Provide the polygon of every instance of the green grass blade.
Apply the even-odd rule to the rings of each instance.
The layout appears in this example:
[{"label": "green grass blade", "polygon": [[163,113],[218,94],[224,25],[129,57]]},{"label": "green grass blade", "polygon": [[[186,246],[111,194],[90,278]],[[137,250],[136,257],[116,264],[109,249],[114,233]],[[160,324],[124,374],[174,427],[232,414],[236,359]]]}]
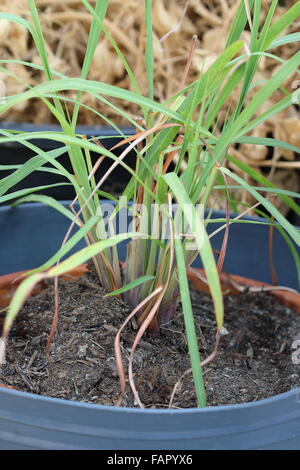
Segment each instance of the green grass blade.
[{"label": "green grass blade", "polygon": [[30,23],[23,18],[19,16],[12,14],[0,12],[0,19],[9,20],[7,21],[12,22],[18,24],[27,29],[32,36],[34,35],[34,31]]},{"label": "green grass blade", "polygon": [[153,43],[152,19],[152,0],[145,0],[146,32],[146,50],[145,54],[146,64],[146,70],[148,85],[148,95],[151,100],[154,96],[154,90],[153,86],[154,80],[154,66]]},{"label": "green grass blade", "polygon": [[39,84],[29,90],[13,96],[8,97],[5,103],[1,104],[0,109],[0,113],[3,113],[7,111],[12,107],[18,104],[33,98],[47,97],[47,94],[55,93],[59,91],[69,91],[67,90],[83,91],[89,93],[93,96],[100,99],[102,95],[119,99],[125,102],[127,101],[138,105],[147,107],[154,112],[157,112],[167,116],[182,124],[185,122],[180,113],[175,111],[171,108],[130,91],[111,85],[105,83],[77,78],[65,78],[67,79],[52,80],[52,81]]},{"label": "green grass blade", "polygon": [[[239,114],[242,108],[246,96],[249,90],[251,83],[256,72],[257,66],[261,56],[256,55],[252,55],[247,62],[245,71],[244,76],[242,89],[240,94],[239,101],[236,108],[234,116],[236,119]],[[259,51],[258,33],[259,31],[259,23],[261,12],[261,0],[257,0],[254,2],[254,6],[253,23],[251,32],[250,45],[250,50],[252,54]]]},{"label": "green grass blade", "polygon": [[271,23],[275,13],[278,2],[278,0],[272,0],[272,2],[268,10],[260,36],[259,41],[260,39],[260,46],[262,50],[265,50],[265,45],[267,38],[268,32],[271,26]]},{"label": "green grass blade", "polygon": [[216,158],[220,159],[223,156],[226,149],[232,142],[235,138],[239,137],[239,131],[246,125],[259,109],[264,102],[266,102],[281,85],[286,78],[300,65],[300,50],[289,60],[286,63],[267,83],[267,84],[258,91],[254,97],[241,113],[238,118],[227,127],[217,145],[215,150]]},{"label": "green grass blade", "polygon": [[292,94],[290,94],[272,106],[266,111],[262,113],[258,113],[258,116],[251,121],[245,124],[243,128],[238,132],[236,139],[241,137],[241,136],[250,132],[268,119],[286,109],[293,104]]},{"label": "green grass blade", "polygon": [[88,0],[82,0],[84,5],[90,13],[96,20],[100,26],[106,37],[108,39],[120,60],[129,77],[132,88],[135,92],[135,93],[140,95],[142,94],[137,80],[124,55],[113,38],[109,31],[105,26],[103,22],[99,16],[87,1]]},{"label": "green grass blade", "polygon": [[[73,185],[76,192],[79,196],[83,195],[81,187],[77,182],[73,175],[66,170],[65,167],[56,160],[56,156],[65,152],[62,150],[70,147],[64,147],[47,152],[36,146],[28,141],[37,138],[38,132],[29,133],[23,132],[18,135],[18,142],[23,144],[43,158],[43,163],[37,159],[38,157],[32,157],[29,161],[24,164],[23,168],[18,169],[11,175],[5,178],[6,187],[9,183],[9,185],[15,184],[16,178],[20,182],[26,175],[26,171],[24,174],[24,168],[31,173],[40,168],[39,162],[42,164],[47,162],[53,165],[59,172],[63,176]],[[9,137],[0,138],[0,144],[11,142],[15,142],[16,136],[8,134]],[[56,134],[51,132],[39,133],[40,136],[48,140],[52,138]],[[60,138],[59,142],[63,143],[68,137],[61,133],[57,133]],[[32,168],[32,164],[37,165],[37,168]],[[75,141],[71,139],[71,144]],[[0,189],[0,195],[3,194]]]},{"label": "green grass blade", "polygon": [[7,195],[0,197],[0,204],[6,203],[11,200],[18,198],[20,198],[32,193],[45,190],[51,189],[56,187],[65,186],[72,186],[71,183],[55,183],[49,185],[37,186],[32,188],[28,188],[12,192]]},{"label": "green grass blade", "polygon": [[[1,179],[0,196],[4,194],[11,188],[28,176],[40,167],[47,162],[43,156],[36,156],[25,162],[22,166],[13,173]],[[66,147],[61,148],[49,151],[48,154],[52,159],[56,159],[58,157],[62,155],[66,152]],[[14,141],[17,138],[13,136],[10,141]]]},{"label": "green grass blade", "polygon": [[214,304],[218,330],[222,329],[224,317],[223,298],[217,267],[210,241],[201,219],[190,199],[181,181],[175,173],[169,173],[163,176],[163,177],[168,184],[177,200],[179,205],[186,220],[189,225],[193,230],[193,235],[195,236],[195,240],[203,265],[207,278]]},{"label": "green grass blade", "polygon": [[62,258],[67,255],[74,246],[87,235],[90,230],[99,222],[101,216],[93,216],[81,227],[77,231],[49,260],[39,267],[30,271],[25,275],[27,276],[43,271],[49,268],[59,261]]},{"label": "green grass blade", "polygon": [[290,150],[293,152],[300,153],[300,148],[280,140],[272,138],[261,138],[249,136],[246,136],[236,139],[235,143],[240,143],[256,145],[260,145],[270,147],[285,149]]},{"label": "green grass blade", "polygon": [[[239,53],[243,46],[243,41],[238,41],[227,48],[212,65],[206,73],[199,78],[200,84],[195,82],[188,95],[178,109],[178,114],[183,117],[183,121],[186,125],[186,118],[190,115],[192,106],[197,107],[206,97],[206,90],[209,89],[211,94],[216,93],[224,82],[231,69],[228,65],[235,55]],[[163,129],[157,137],[153,139],[151,147],[148,150],[145,158],[151,167],[158,159],[161,153],[165,151],[172,143],[174,138],[178,132],[177,128]],[[130,199],[133,197],[135,186],[134,180],[131,180],[123,194]],[[142,179],[146,177],[148,169],[143,163],[139,169],[139,175]],[[205,128],[201,128],[201,132],[206,136],[210,136],[210,133]],[[177,118],[175,122],[180,122]]]},{"label": "green grass blade", "polygon": [[279,18],[270,28],[265,42],[265,49],[269,48],[273,41],[275,41],[282,32],[294,21],[300,16],[300,1],[297,1],[293,6],[282,15]]},{"label": "green grass blade", "polygon": [[35,29],[35,33],[32,33],[33,38],[36,46],[38,50],[39,56],[41,58],[48,80],[52,80],[52,73],[49,64],[45,45],[45,41],[40,23],[38,11],[34,0],[28,0],[28,3],[32,18]]},{"label": "green grass blade", "polygon": [[12,299],[7,313],[5,319],[2,331],[2,338],[7,338],[12,325],[18,313],[22,307],[36,285],[44,278],[43,275],[38,273],[24,280],[18,287]]},{"label": "green grass blade", "polygon": [[[108,0],[97,0],[95,8],[95,16],[92,17],[92,21],[90,29],[88,41],[81,72],[81,78],[87,78],[93,59],[96,48],[98,44],[100,35],[102,30],[101,23],[99,24],[96,18],[97,15],[102,23],[106,13],[108,5]],[[78,116],[80,108],[80,102],[74,106],[72,121],[73,131],[75,132]],[[83,92],[79,92],[76,97],[77,101],[80,101]],[[82,3],[85,4],[86,2],[82,0]]]},{"label": "green grass blade", "polygon": [[[245,6],[245,0],[240,0],[240,4],[232,24],[226,46],[227,47],[234,43],[235,42],[240,39],[241,35],[244,30],[248,20],[247,14]],[[250,12],[252,8],[254,3],[254,0],[249,0],[249,4]]]},{"label": "green grass blade", "polygon": [[50,196],[42,195],[36,195],[32,194],[32,195],[25,196],[12,203],[12,206],[16,206],[22,203],[34,202],[38,202],[46,205],[54,209],[60,213],[65,216],[73,222],[75,219],[75,217],[73,213],[54,198]]},{"label": "green grass blade", "polygon": [[107,294],[107,296],[114,296],[122,294],[131,290],[145,283],[154,279],[155,279],[155,276],[149,276],[145,275],[147,276],[142,276],[128,283],[121,288],[113,291]]},{"label": "green grass blade", "polygon": [[285,35],[278,38],[272,42],[268,48],[268,50],[269,50],[280,47],[280,46],[292,43],[299,42],[300,40],[300,33],[291,33],[286,35]]},{"label": "green grass blade", "polygon": [[[255,186],[251,185],[255,190],[263,192],[268,192],[272,194],[280,194],[284,195],[298,199],[300,199],[300,194],[292,191],[287,190],[279,189],[275,187],[273,188],[269,187]],[[239,185],[227,185],[228,189],[235,189],[244,190],[246,189]],[[227,187],[223,184],[219,184],[214,186],[214,189],[224,189]]]},{"label": "green grass blade", "polygon": [[[41,60],[44,67],[47,78],[50,82],[53,78],[52,72],[49,63],[47,54],[46,45],[43,33],[40,22],[39,15],[36,5],[35,0],[28,0],[29,10],[30,8],[31,15],[33,22],[34,28],[31,29],[33,39],[38,50],[39,56]],[[60,101],[55,98],[55,105],[58,111],[60,112],[61,116],[65,116],[64,111]]]},{"label": "green grass blade", "polygon": [[19,285],[13,297],[4,322],[3,331],[2,335],[6,338],[7,337],[13,322],[28,297],[37,283],[42,280],[47,278],[48,279],[68,273],[68,272],[86,262],[104,250],[130,238],[138,235],[135,233],[129,233],[117,235],[113,238],[107,240],[103,240],[83,249],[49,270],[47,273],[38,273],[28,277]]},{"label": "green grass blade", "polygon": [[213,122],[217,117],[219,112],[227,100],[235,89],[240,83],[244,76],[245,72],[245,64],[241,64],[239,68],[230,76],[224,87],[223,87],[214,103],[210,106],[207,112],[205,120],[205,127],[209,129]]},{"label": "green grass blade", "polygon": [[[276,186],[261,174],[243,162],[231,156],[227,155],[227,159],[232,163],[243,171],[247,173],[253,180],[258,182],[265,186],[270,188],[277,189]],[[297,214],[300,216],[300,207],[289,197],[285,195],[278,192],[278,195],[281,200]]]},{"label": "green grass blade", "polygon": [[300,247],[300,232],[280,213],[276,207],[254,189],[242,179],[238,176],[226,168],[222,167],[221,166],[220,171],[239,183],[242,186],[258,201],[262,204],[286,231],[295,242]]},{"label": "green grass blade", "polygon": [[186,271],[184,252],[182,245],[181,240],[175,238],[175,249],[179,282],[182,306],[189,352],[191,363],[197,399],[198,405],[200,407],[206,407],[206,396],[203,378],[200,356],[197,337],[195,327],[192,308],[188,281]]},{"label": "green grass blade", "polygon": [[124,233],[116,235],[114,237],[94,243],[87,247],[80,250],[76,253],[72,255],[66,260],[63,261],[58,265],[50,269],[47,274],[50,277],[54,277],[62,275],[71,270],[88,261],[103,251],[114,246],[123,241],[125,241],[133,237],[141,236],[145,236],[145,234],[137,234],[137,232],[133,232],[131,233]]}]

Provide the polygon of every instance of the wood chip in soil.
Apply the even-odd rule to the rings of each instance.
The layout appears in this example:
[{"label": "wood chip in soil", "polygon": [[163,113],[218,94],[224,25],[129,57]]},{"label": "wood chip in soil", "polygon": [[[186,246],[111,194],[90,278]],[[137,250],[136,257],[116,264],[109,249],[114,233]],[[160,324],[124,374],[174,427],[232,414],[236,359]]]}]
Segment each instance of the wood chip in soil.
[{"label": "wood chip in soil", "polygon": [[[84,278],[70,282],[59,280],[60,302],[58,329],[53,342],[49,359],[45,354],[45,348],[50,330],[53,313],[54,291],[52,283],[40,294],[28,300],[19,315],[12,330],[7,347],[7,363],[0,368],[0,382],[19,390],[64,399],[114,406],[120,394],[119,383],[114,354],[114,339],[119,328],[131,310],[126,304],[114,298],[105,297],[105,293],[97,284],[96,274],[92,270]],[[230,296],[225,299],[225,326],[228,334],[222,337],[218,357],[203,368],[208,406],[250,402],[273,396],[300,386],[300,365],[292,361],[292,343],[300,337],[300,316],[288,308],[277,303],[271,295],[266,293],[247,293],[240,296]],[[162,326],[160,337],[145,336],[137,349],[134,360],[134,380],[142,402],[146,408],[187,408],[197,406],[192,377],[182,314],[179,308],[174,319],[168,324]],[[204,294],[192,291],[192,301],[200,352],[203,359],[213,351],[215,339],[215,321],[211,299]],[[136,332],[131,324],[124,332],[121,343],[124,364],[127,369],[129,356]],[[137,407],[128,382],[123,406]]]}]

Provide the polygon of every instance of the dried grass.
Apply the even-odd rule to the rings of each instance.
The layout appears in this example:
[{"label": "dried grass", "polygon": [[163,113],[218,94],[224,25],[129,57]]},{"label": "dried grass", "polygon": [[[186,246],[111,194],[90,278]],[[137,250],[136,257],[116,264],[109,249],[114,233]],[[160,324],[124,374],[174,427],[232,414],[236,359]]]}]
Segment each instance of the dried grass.
[{"label": "dried grass", "polygon": [[[190,0],[186,14],[183,16],[186,0],[153,0],[153,9],[155,64],[155,97],[159,100],[165,100],[178,90],[189,54],[193,34],[199,37],[190,69],[189,81],[195,80],[199,72],[211,64],[224,47],[233,15],[239,2],[235,0]],[[71,76],[79,75],[88,36],[90,16],[78,0],[36,0],[47,44],[51,66],[58,71]],[[137,78],[143,93],[147,94],[147,84],[143,58],[145,29],[142,8],[144,3],[140,0],[110,0],[108,12],[105,24],[125,55]],[[298,173],[292,170],[299,165],[293,152],[285,150],[276,150],[271,156],[265,147],[249,145],[242,145],[237,149],[231,149],[232,154],[259,171],[283,188],[295,191],[299,190]],[[106,39],[102,39],[97,48],[93,65],[88,78],[102,81],[125,88],[130,89],[130,82],[119,59]],[[0,23],[0,54],[2,59],[14,58],[38,63],[39,59],[26,30],[3,19]],[[274,118],[268,120],[252,133],[261,137],[272,136],[300,147],[300,128],[299,111],[294,107],[282,112]],[[9,121],[45,123],[51,120],[48,110],[38,102],[31,101],[13,109],[4,117]],[[7,67],[21,79],[20,83],[6,77],[0,73],[0,79],[5,80],[8,95],[25,89],[25,83],[32,85],[39,83],[42,79],[41,73],[19,65],[11,64]],[[27,0],[1,0],[1,10],[28,17]],[[105,108],[103,104],[96,101],[86,94],[83,99],[84,103],[93,107],[121,125],[122,121],[114,110]],[[266,80],[274,74],[278,66],[276,61],[264,58],[260,64],[257,79]],[[82,109],[79,122],[85,124],[105,124],[87,110]],[[277,52],[282,58],[286,59],[296,52],[297,44],[282,46]],[[293,0],[285,0],[277,10],[277,15],[283,14],[286,9],[293,4]],[[138,111],[135,106],[125,103],[123,108],[135,118]],[[267,104],[271,105],[283,98],[283,93],[277,92]],[[297,78],[296,74],[284,85],[288,90],[292,90],[293,82]],[[252,203],[251,198],[244,193],[238,196],[243,202]],[[299,22],[290,27],[288,33],[299,31]],[[269,0],[263,0],[264,12],[268,12]],[[284,162],[289,164],[281,169]],[[227,110],[223,112],[224,119]]]}]

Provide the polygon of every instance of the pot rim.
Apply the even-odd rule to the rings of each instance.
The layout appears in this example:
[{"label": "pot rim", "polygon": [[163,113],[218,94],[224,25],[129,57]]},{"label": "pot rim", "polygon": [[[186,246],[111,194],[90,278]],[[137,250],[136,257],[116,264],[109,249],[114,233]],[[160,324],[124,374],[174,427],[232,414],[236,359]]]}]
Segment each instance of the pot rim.
[{"label": "pot rim", "polygon": [[[19,210],[20,208],[33,207],[33,206],[39,208],[45,207],[49,207],[49,209],[53,209],[55,212],[55,209],[40,202],[24,202],[19,206],[13,207],[9,204],[4,204],[0,206],[0,212],[8,211],[6,209],[15,210]],[[247,215],[242,217],[242,220],[247,220],[255,222],[263,222],[265,226],[269,224],[267,220],[262,217],[256,216]],[[213,210],[212,213],[217,215],[218,218],[222,218],[226,219],[226,211],[219,209],[217,210]],[[72,201],[70,200],[59,200],[60,204],[68,206]],[[113,204],[115,204],[114,202],[107,199],[101,199],[99,203],[106,203],[107,201]],[[230,217],[235,217],[239,214],[230,211]],[[300,227],[295,226],[300,232]]]},{"label": "pot rim", "polygon": [[[38,132],[62,132],[61,125],[53,123],[44,124],[24,123],[5,121],[0,121],[0,128],[7,130],[15,130],[23,132],[37,133],[37,137],[33,139],[43,148],[49,149],[63,146],[63,144],[50,138],[46,139],[40,139]],[[117,139],[121,139],[122,135],[115,129],[109,126],[97,125],[82,125],[80,124],[76,126],[76,132],[79,134],[86,135],[89,137],[99,137]],[[127,136],[132,136],[135,132],[134,128],[129,126],[119,126],[120,131]],[[17,141],[5,144],[0,144],[6,147],[15,148],[24,148],[23,144]]]},{"label": "pot rim", "polygon": [[7,394],[12,395],[17,398],[23,398],[30,399],[44,403],[51,403],[54,405],[61,405],[63,404],[68,407],[79,408],[83,408],[91,410],[96,410],[111,411],[114,413],[126,413],[131,412],[137,415],[143,414],[148,415],[166,415],[170,414],[187,415],[196,413],[200,414],[214,413],[217,411],[230,411],[253,408],[258,408],[274,404],[281,401],[283,402],[289,399],[293,400],[300,405],[300,386],[289,391],[270,397],[255,401],[238,404],[230,404],[213,406],[209,406],[202,408],[197,407],[191,408],[176,409],[172,408],[167,409],[159,408],[154,409],[112,406],[97,404],[83,402],[50,397],[33,393],[10,389],[0,388],[0,394]]}]

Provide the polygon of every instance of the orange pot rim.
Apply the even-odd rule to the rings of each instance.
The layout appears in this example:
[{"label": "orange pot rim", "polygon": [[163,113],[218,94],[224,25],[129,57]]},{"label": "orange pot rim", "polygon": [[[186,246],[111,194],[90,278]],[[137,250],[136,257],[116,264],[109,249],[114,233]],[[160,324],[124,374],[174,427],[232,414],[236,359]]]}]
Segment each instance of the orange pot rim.
[{"label": "orange pot rim", "polygon": [[[243,292],[238,291],[235,287],[236,284],[245,288],[258,287],[264,288],[265,287],[271,288],[272,285],[264,282],[234,274],[221,273],[220,278],[222,290],[224,295],[233,295],[242,294]],[[24,274],[29,270],[25,270],[0,276],[0,308],[7,307],[17,288],[24,278]],[[300,294],[298,293],[282,289],[284,290],[268,290],[269,293],[275,297],[278,301],[300,313]],[[195,289],[210,294],[209,286],[205,281],[205,274],[203,269],[194,267],[187,270],[188,277]],[[83,264],[72,270],[61,277],[66,280],[72,280],[72,278],[78,278],[85,274],[88,270],[88,264]],[[46,287],[46,285],[42,280],[37,286],[32,295],[38,293]],[[194,273],[199,273],[201,277],[199,277]]]}]

